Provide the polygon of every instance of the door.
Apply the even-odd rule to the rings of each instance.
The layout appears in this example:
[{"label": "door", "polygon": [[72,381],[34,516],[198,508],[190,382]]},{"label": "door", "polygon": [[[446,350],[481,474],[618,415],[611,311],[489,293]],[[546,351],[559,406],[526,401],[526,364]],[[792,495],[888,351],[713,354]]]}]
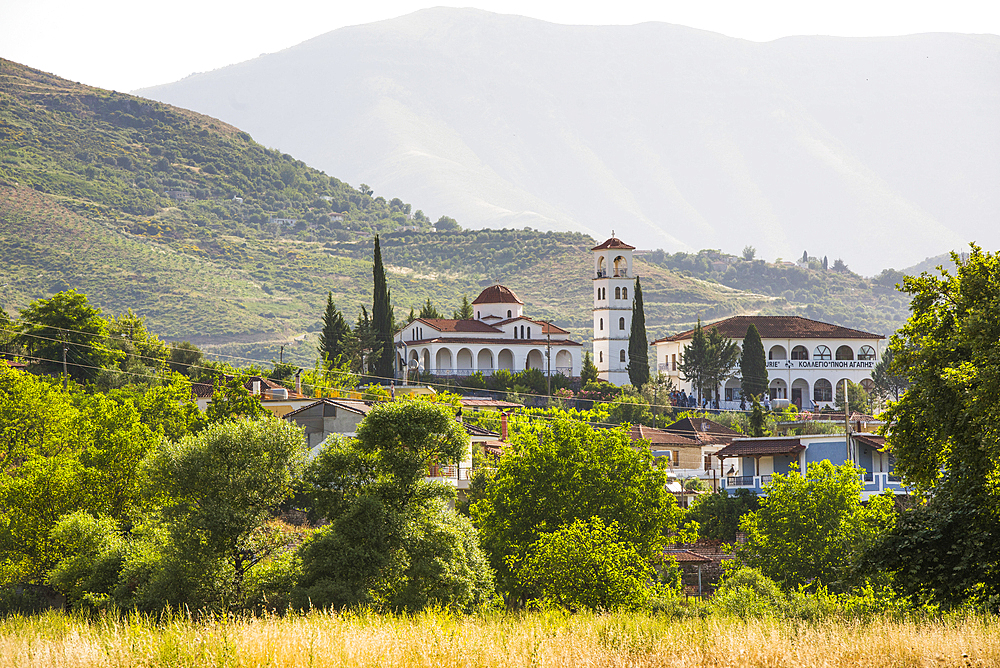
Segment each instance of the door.
[{"label": "door", "polygon": [[800,408],[802,407],[802,388],[792,388],[791,393],[791,402],[795,404]]}]

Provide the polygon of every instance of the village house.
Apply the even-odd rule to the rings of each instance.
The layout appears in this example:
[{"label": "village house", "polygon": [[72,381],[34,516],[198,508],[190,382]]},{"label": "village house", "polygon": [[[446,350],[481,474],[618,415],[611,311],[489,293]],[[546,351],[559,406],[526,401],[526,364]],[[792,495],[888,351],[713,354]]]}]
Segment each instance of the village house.
[{"label": "village house", "polygon": [[463,377],[479,372],[487,376],[500,369],[516,372],[532,369],[573,377],[579,376],[582,364],[581,344],[570,340],[568,331],[550,323],[530,318],[523,314],[523,303],[512,290],[501,285],[487,287],[472,303],[475,317],[465,320],[418,318],[403,327],[394,337],[397,356],[397,376],[403,377],[411,360],[424,372],[440,377]]},{"label": "village house", "polygon": [[[664,460],[671,476],[679,482],[695,478],[702,480],[713,493],[722,489],[723,470],[721,461],[713,455],[743,435],[706,418],[699,419],[685,418],[661,429],[638,425],[633,426],[630,435],[633,441],[645,440],[650,444],[651,453],[656,460]],[[682,486],[672,488],[681,507],[687,507],[697,493]]]}]

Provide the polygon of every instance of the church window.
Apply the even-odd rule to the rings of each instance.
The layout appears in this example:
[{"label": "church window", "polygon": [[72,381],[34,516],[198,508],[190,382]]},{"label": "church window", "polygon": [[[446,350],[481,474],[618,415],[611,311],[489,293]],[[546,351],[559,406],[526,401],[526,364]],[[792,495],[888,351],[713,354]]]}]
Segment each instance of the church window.
[{"label": "church window", "polygon": [[477,310],[476,315],[477,319],[479,319],[481,318],[479,310],[478,312]]},{"label": "church window", "polygon": [[623,348],[620,352],[620,362],[624,363],[625,361],[626,363],[626,352]]},{"label": "church window", "polygon": [[824,345],[821,345],[816,347],[814,351],[814,359],[819,360],[831,360],[832,356],[830,348]]},{"label": "church window", "polygon": [[616,287],[615,293],[615,297],[616,299],[620,299],[621,297],[621,291],[620,287]]},{"label": "church window", "polygon": [[822,378],[817,380],[814,386],[814,401],[820,402],[821,401],[826,401],[828,402],[833,400],[833,392],[831,383],[827,380]]},{"label": "church window", "polygon": [[596,299],[599,300],[601,299],[601,289],[599,288],[597,288],[596,293]]},{"label": "church window", "polygon": [[624,299],[628,299],[628,296],[627,287],[622,289],[622,298]]},{"label": "church window", "polygon": [[603,351],[599,351],[599,362],[602,363],[603,363]]},{"label": "church window", "polygon": [[526,338],[530,339],[531,337],[530,325],[527,329],[527,336]]},{"label": "church window", "polygon": [[507,317],[510,318],[512,317],[512,312],[513,311],[509,310],[507,312]]},{"label": "church window", "polygon": [[525,330],[524,325],[521,325],[521,331],[520,331],[522,340],[524,337],[525,339]]},{"label": "church window", "polygon": [[858,356],[858,360],[874,360],[876,357],[875,349],[871,346],[866,345],[861,347]]},{"label": "church window", "polygon": [[599,330],[602,331],[603,331],[603,318],[600,318],[599,321]]},{"label": "church window", "polygon": [[619,329],[621,330],[625,330],[625,320],[622,316],[619,320]]},{"label": "church window", "polygon": [[807,349],[803,346],[799,345],[793,348],[791,354],[791,360],[808,360],[809,358]]},{"label": "church window", "polygon": [[515,326],[513,332],[515,340],[516,339],[518,338],[518,328],[519,327]]}]

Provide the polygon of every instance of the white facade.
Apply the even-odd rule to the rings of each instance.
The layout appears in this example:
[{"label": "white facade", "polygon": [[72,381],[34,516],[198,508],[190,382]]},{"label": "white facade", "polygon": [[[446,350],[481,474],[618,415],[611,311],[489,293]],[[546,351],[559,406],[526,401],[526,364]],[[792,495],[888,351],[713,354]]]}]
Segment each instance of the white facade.
[{"label": "white facade", "polygon": [[582,365],[581,344],[570,340],[568,331],[551,324],[523,316],[523,305],[513,292],[502,286],[493,286],[486,289],[473,303],[474,319],[466,320],[418,318],[401,329],[396,335],[397,373],[401,377],[411,360],[415,360],[424,372],[439,376],[467,376],[480,372],[487,376],[502,368],[515,373],[528,369],[538,369],[545,373],[576,377],[580,375]]},{"label": "white facade", "polygon": [[[884,336],[850,329],[794,316],[739,316],[705,326],[705,330],[717,326],[741,347],[747,328],[752,321],[760,331],[767,362],[769,395],[772,400],[790,401],[806,411],[834,406],[837,386],[845,379],[863,385],[870,391],[872,386],[871,373],[882,355]],[[693,389],[690,382],[682,380],[679,369],[683,350],[691,342],[690,332],[654,341],[657,369],[670,377],[676,387],[691,393]],[[718,398],[720,408],[740,408],[740,377],[738,367],[734,375],[718,387],[713,399]]]},{"label": "white facade", "polygon": [[623,385],[631,382],[627,371],[629,335],[631,331],[633,288],[635,279],[632,253],[635,248],[613,237],[593,249],[593,325],[594,329],[593,344],[593,358],[598,371],[598,377],[616,385]]}]

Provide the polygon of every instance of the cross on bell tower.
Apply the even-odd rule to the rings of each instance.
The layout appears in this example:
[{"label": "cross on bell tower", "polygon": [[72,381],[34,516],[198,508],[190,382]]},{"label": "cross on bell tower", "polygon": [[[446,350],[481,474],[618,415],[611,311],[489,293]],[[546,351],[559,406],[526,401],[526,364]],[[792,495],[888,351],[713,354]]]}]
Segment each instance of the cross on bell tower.
[{"label": "cross on bell tower", "polygon": [[594,320],[593,354],[599,377],[616,385],[628,384],[629,380],[627,369],[628,357],[628,343],[631,327],[633,295],[629,294],[634,282],[633,261],[632,253],[636,248],[625,243],[613,236],[603,243],[593,248],[594,266],[592,277],[594,302],[593,312]]}]

